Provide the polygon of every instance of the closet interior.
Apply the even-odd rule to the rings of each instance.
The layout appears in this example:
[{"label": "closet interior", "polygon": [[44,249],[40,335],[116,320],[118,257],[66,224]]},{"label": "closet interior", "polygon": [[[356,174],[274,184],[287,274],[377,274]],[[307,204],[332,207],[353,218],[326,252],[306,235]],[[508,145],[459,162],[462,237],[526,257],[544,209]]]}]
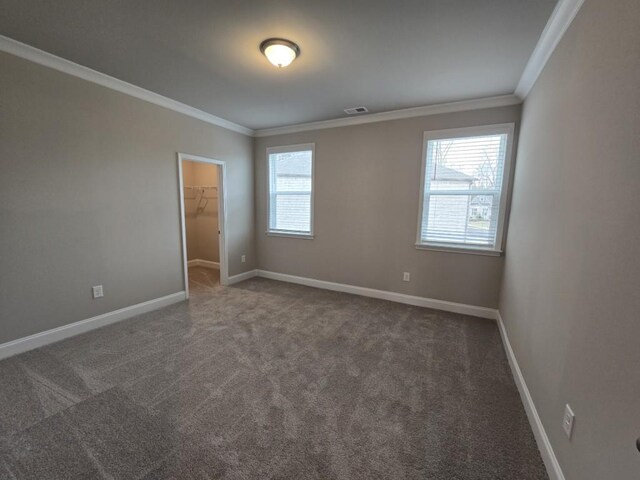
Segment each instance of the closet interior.
[{"label": "closet interior", "polygon": [[220,236],[219,213],[220,209],[219,200],[219,166],[214,164],[187,160],[183,160],[182,167],[186,244],[189,287],[190,292],[205,292],[220,285]]}]

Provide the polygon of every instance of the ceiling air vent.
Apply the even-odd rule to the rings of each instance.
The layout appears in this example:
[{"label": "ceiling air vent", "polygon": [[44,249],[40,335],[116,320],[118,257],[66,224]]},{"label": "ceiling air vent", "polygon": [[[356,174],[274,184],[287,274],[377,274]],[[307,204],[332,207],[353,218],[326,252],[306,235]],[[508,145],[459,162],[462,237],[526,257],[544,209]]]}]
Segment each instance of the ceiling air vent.
[{"label": "ceiling air vent", "polygon": [[344,112],[350,115],[366,113],[369,111],[366,107],[360,106],[361,107],[357,107],[349,108],[345,109]]}]

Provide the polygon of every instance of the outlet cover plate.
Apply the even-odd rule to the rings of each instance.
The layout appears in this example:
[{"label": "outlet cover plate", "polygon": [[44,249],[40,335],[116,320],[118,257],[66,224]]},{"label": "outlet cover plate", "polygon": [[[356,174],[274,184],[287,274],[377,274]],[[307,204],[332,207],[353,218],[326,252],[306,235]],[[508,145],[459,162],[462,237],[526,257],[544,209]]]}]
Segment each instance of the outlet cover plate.
[{"label": "outlet cover plate", "polygon": [[574,423],[575,415],[571,408],[569,404],[566,404],[563,420],[563,428],[567,437],[571,439]]},{"label": "outlet cover plate", "polygon": [[93,296],[94,299],[104,297],[103,288],[102,284],[97,286],[93,286],[92,288],[92,292]]}]

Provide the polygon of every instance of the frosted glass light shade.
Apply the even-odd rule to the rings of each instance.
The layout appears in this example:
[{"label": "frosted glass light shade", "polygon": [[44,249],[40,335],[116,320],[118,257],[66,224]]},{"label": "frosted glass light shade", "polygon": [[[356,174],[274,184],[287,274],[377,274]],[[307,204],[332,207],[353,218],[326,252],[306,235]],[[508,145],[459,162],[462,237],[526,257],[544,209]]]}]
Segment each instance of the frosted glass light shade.
[{"label": "frosted glass light shade", "polygon": [[261,43],[260,49],[269,61],[270,63],[279,68],[285,67],[291,64],[299,54],[300,51],[298,46],[294,43],[284,39],[268,39]]}]

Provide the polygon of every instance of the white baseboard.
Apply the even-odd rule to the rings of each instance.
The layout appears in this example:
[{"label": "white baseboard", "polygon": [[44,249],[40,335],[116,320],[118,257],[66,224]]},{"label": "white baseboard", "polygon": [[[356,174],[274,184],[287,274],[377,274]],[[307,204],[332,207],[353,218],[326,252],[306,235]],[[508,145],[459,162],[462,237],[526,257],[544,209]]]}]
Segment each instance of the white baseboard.
[{"label": "white baseboard", "polygon": [[40,347],[123,320],[185,300],[185,291],[175,293],[137,304],[66,325],[1,344],[0,345],[0,359],[5,358]]},{"label": "white baseboard", "polygon": [[215,262],[206,260],[198,259],[188,260],[187,265],[189,267],[198,266],[207,268],[216,269],[220,270],[220,266],[219,262]]},{"label": "white baseboard", "polygon": [[497,311],[494,309],[416,296],[350,285],[331,282],[262,270],[256,270],[256,276],[276,280],[304,285],[312,287],[370,297],[406,304],[468,315],[495,320]]},{"label": "white baseboard", "polygon": [[566,480],[550,442],[536,408],[512,348],[501,316],[499,311],[497,311],[497,323],[514,379],[520,394],[527,415],[550,480]]},{"label": "white baseboard", "polygon": [[251,271],[243,272],[243,273],[232,276],[229,277],[227,281],[227,285],[230,285],[244,281],[254,277],[257,276],[257,270],[249,270]]}]

